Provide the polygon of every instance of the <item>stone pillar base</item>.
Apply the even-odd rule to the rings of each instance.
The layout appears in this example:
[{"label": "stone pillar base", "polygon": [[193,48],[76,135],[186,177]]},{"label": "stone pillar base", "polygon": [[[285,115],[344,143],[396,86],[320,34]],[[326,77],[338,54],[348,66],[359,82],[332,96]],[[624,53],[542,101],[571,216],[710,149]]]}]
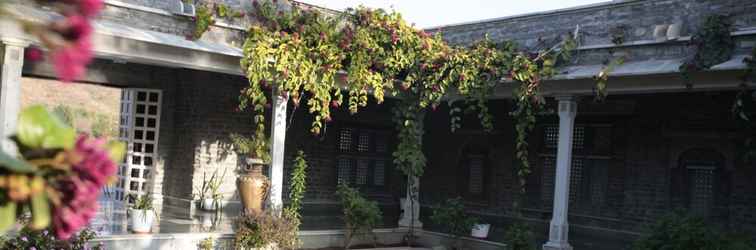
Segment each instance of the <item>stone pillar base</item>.
[{"label": "stone pillar base", "polygon": [[[423,226],[422,222],[419,219],[420,204],[418,200],[414,200],[414,206],[408,202],[408,198],[401,198],[400,201],[400,206],[402,210],[398,224],[401,227],[407,227],[422,228]],[[414,214],[414,224],[413,221],[413,212]]]},{"label": "stone pillar base", "polygon": [[423,227],[423,223],[416,218],[415,222],[413,223],[411,223],[411,218],[401,218],[398,222],[398,226],[401,227],[408,227],[421,228]]},{"label": "stone pillar base", "polygon": [[560,243],[548,242],[544,244],[542,249],[545,250],[571,250],[573,249],[571,245],[568,243]]}]

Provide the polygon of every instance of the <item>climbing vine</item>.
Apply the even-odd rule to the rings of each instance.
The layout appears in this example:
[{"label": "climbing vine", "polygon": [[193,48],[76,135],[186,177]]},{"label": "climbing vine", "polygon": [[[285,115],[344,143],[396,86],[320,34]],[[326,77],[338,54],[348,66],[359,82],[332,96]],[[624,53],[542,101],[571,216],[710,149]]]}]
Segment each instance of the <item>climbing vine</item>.
[{"label": "climbing vine", "polygon": [[399,139],[396,151],[393,153],[394,161],[394,165],[404,173],[409,176],[422,176],[426,160],[425,156],[422,151],[422,138],[424,131],[424,124],[423,120],[425,112],[416,105],[416,100],[409,98],[404,100],[393,109],[393,121],[397,130]]},{"label": "climbing vine", "polygon": [[195,16],[193,19],[195,23],[195,28],[191,38],[194,39],[199,39],[209,28],[209,27],[215,23],[215,18],[213,12],[213,8],[206,4],[199,4],[196,9]]},{"label": "climbing vine", "polygon": [[197,7],[195,12],[195,16],[191,18],[194,21],[195,27],[191,37],[187,37],[193,39],[198,39],[209,30],[210,26],[216,24],[216,18],[240,18],[245,16],[244,12],[238,11],[229,7],[225,4],[221,3],[197,3]]},{"label": "climbing vine", "polygon": [[[289,98],[296,107],[303,99],[313,117],[311,132],[318,135],[331,120],[331,110],[345,105],[351,113],[356,113],[371,100],[382,104],[386,95],[399,96],[403,101],[393,110],[393,121],[398,131],[399,145],[393,154],[395,165],[405,173],[412,176],[422,176],[426,160],[422,151],[423,117],[428,108],[435,110],[444,100],[462,99],[468,110],[476,111],[483,128],[488,132],[494,129],[493,119],[488,109],[487,101],[502,78],[507,77],[517,83],[514,93],[515,107],[511,115],[516,119],[517,141],[517,159],[521,162],[518,174],[524,187],[525,178],[530,171],[527,159],[527,135],[535,127],[536,117],[543,104],[540,88],[541,80],[554,76],[557,62],[564,61],[575,46],[574,40],[569,37],[549,48],[532,53],[518,50],[512,42],[495,43],[486,37],[468,47],[454,46],[445,43],[439,33],[430,34],[415,28],[404,21],[399,13],[364,8],[348,9],[341,15],[331,16],[294,7],[289,11],[279,10],[272,1],[253,1],[255,10],[252,14],[259,23],[251,27],[243,48],[242,67],[250,83],[240,94],[240,109],[252,109],[256,114],[257,133],[265,133],[264,113],[269,105],[269,94]],[[450,100],[452,130],[459,128],[461,106]]]},{"label": "climbing vine", "polygon": [[730,59],[734,51],[735,43],[730,34],[732,27],[732,22],[728,16],[722,15],[711,15],[706,18],[700,29],[695,32],[691,38],[690,45],[695,46],[695,52],[692,58],[683,63],[679,68],[683,81],[686,85],[691,86],[690,75],[693,72],[704,70],[709,68],[717,64]]},{"label": "climbing vine", "polygon": [[[568,60],[570,55],[569,52],[576,47],[576,43],[572,37],[568,37],[560,43],[547,50],[534,54],[528,54],[520,53],[513,58],[511,70],[511,78],[521,84],[514,91],[514,100],[515,104],[514,109],[511,113],[515,121],[515,130],[516,134],[515,138],[516,158],[519,164],[517,171],[519,181],[520,195],[525,192],[526,183],[527,177],[531,172],[529,160],[529,150],[528,137],[530,133],[535,127],[538,113],[542,112],[545,101],[543,97],[540,93],[540,86],[542,79],[546,79],[552,77],[556,72],[553,68],[558,62]],[[519,208],[519,201],[515,201],[513,206],[516,212]]]}]

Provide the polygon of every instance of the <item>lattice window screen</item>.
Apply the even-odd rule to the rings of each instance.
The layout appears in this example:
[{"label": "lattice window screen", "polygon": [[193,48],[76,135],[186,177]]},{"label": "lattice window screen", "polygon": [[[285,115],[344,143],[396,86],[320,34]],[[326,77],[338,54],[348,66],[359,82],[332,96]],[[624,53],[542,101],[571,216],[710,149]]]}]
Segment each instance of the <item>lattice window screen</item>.
[{"label": "lattice window screen", "polygon": [[338,172],[338,183],[341,184],[351,184],[351,168],[352,170],[351,161],[348,159],[343,159],[343,158],[338,160],[337,170]]},{"label": "lattice window screen", "polygon": [[542,182],[541,199],[544,204],[552,205],[554,193],[554,187],[556,172],[555,163],[556,165],[556,158],[552,157],[543,157],[542,159],[543,169]]},{"label": "lattice window screen", "polygon": [[381,187],[385,186],[386,180],[386,169],[389,165],[390,156],[387,154],[389,150],[388,141],[390,137],[390,133],[383,131],[374,129],[352,128],[342,128],[338,136],[338,144],[339,152],[337,157],[342,160],[337,161],[338,182],[352,185]]},{"label": "lattice window screen", "polygon": [[370,133],[366,131],[361,131],[359,135],[359,138],[357,147],[357,151],[362,152],[368,152],[370,148]]},{"label": "lattice window screen", "polygon": [[140,195],[148,193],[148,186],[151,179],[151,174],[154,170],[158,155],[157,150],[159,135],[159,125],[162,94],[161,90],[141,89],[124,89],[121,98],[121,109],[119,129],[119,139],[127,143],[128,151],[124,161],[119,165],[119,180],[116,189],[115,197],[120,200],[125,200],[131,194]]},{"label": "lattice window screen", "polygon": [[378,153],[386,153],[388,150],[388,134],[382,134],[378,133],[375,137],[375,151]]},{"label": "lattice window screen", "polygon": [[358,185],[364,185],[368,184],[368,176],[369,160],[361,159],[357,161],[356,177],[355,183]]},{"label": "lattice window screen", "polygon": [[352,145],[352,136],[353,132],[351,128],[344,128],[340,130],[339,141],[339,150],[344,151],[348,151],[351,149]]},{"label": "lattice window screen", "polygon": [[558,144],[558,136],[559,130],[557,126],[546,126],[544,130],[544,134],[545,138],[544,140],[545,144],[547,147],[556,148]]},{"label": "lattice window screen", "polygon": [[468,192],[471,194],[480,194],[483,192],[484,178],[484,162],[482,156],[471,156],[469,163],[469,169]]},{"label": "lattice window screen", "polygon": [[573,136],[573,148],[576,149],[582,149],[584,148],[585,138],[585,127],[580,126],[578,127],[574,127]]},{"label": "lattice window screen", "polygon": [[589,182],[590,202],[593,208],[599,208],[605,204],[606,200],[606,196],[608,185],[608,161],[604,160],[591,160],[589,166],[590,164],[590,180]]},{"label": "lattice window screen", "polygon": [[570,176],[570,202],[573,204],[580,199],[580,196],[583,179],[584,159],[579,159],[573,158],[572,160]]},{"label": "lattice window screen", "polygon": [[[558,138],[559,130],[558,126],[548,126],[544,128],[544,138],[545,146],[549,148],[556,148],[558,145]],[[573,130],[573,149],[581,149],[584,147],[585,139],[585,127],[581,126],[576,126]]]},{"label": "lattice window screen", "polygon": [[690,208],[693,213],[702,216],[707,216],[713,203],[714,185],[714,167],[702,166],[689,166],[688,169],[690,185],[689,184],[690,204]]},{"label": "lattice window screen", "polygon": [[375,161],[373,179],[374,185],[379,186],[383,186],[385,183],[385,162],[381,160],[377,160],[379,161]]}]

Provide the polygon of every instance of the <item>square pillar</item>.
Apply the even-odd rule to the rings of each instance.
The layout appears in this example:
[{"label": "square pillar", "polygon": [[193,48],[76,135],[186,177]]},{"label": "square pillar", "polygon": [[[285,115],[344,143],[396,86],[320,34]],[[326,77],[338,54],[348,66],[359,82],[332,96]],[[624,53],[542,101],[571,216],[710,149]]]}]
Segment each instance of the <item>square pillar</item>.
[{"label": "square pillar", "polygon": [[11,154],[15,154],[17,150],[14,144],[7,137],[15,133],[17,121],[20,110],[20,88],[24,55],[24,48],[29,44],[23,40],[3,39],[0,44],[0,62],[2,66],[0,73],[0,133],[1,139],[0,148],[4,151]]},{"label": "square pillar", "polygon": [[570,174],[572,159],[573,135],[574,122],[577,110],[577,104],[573,96],[560,96],[556,98],[559,102],[558,106],[559,122],[558,144],[555,181],[552,219],[550,223],[549,240],[543,246],[543,250],[571,250],[572,246],[568,242],[568,234],[569,230],[568,219],[568,214],[570,187]]},{"label": "square pillar", "polygon": [[274,89],[272,96],[273,101],[272,108],[272,127],[270,147],[271,153],[270,185],[269,202],[270,207],[276,210],[281,209],[283,205],[282,193],[283,187],[284,163],[284,151],[286,131],[287,124],[286,126],[288,96],[279,95],[278,91]]}]

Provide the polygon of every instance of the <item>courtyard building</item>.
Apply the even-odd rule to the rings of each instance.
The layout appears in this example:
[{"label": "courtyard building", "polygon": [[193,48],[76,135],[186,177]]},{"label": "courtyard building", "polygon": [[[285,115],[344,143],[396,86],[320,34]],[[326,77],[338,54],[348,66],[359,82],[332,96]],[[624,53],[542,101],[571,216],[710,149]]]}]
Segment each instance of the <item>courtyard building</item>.
[{"label": "courtyard building", "polygon": [[[701,216],[711,224],[756,236],[756,161],[743,160],[743,130],[731,113],[732,104],[744,85],[752,90],[756,84],[740,80],[746,65],[744,61],[756,47],[756,0],[621,0],[573,8],[492,19],[428,29],[440,33],[449,44],[465,46],[486,37],[494,41],[512,40],[524,48],[541,49],[569,34],[579,42],[570,61],[542,86],[549,112],[543,113],[529,140],[531,169],[522,206],[524,221],[531,225],[543,249],[623,249],[639,236],[640,231],[661,216],[679,209]],[[229,134],[253,134],[253,112],[237,110],[239,92],[249,85],[238,63],[250,18],[219,18],[200,39],[186,39],[194,30],[193,12],[180,0],[106,0],[104,12],[96,22],[95,47],[96,59],[79,83],[121,88],[118,137],[129,144],[126,160],[119,165],[119,182],[106,191],[109,195],[94,226],[100,226],[101,240],[112,246],[135,244],[127,230],[121,204],[129,194],[151,194],[163,218],[156,229],[157,242],[184,233],[203,232],[195,202],[204,177],[219,169],[229,170],[220,188],[225,206],[221,225],[205,233],[232,234],[231,219],[239,213],[241,207],[236,187],[236,174],[245,157],[234,152]],[[368,199],[377,201],[384,215],[380,230],[398,235],[411,223],[399,199],[407,197],[407,178],[393,166],[393,154],[398,136],[391,119],[391,109],[400,102],[391,96],[381,105],[373,103],[354,116],[345,109],[338,110],[319,136],[309,132],[311,113],[281,97],[274,97],[271,122],[272,162],[267,174],[273,180],[269,203],[275,205],[287,204],[288,178],[296,152],[302,149],[308,156],[309,171],[303,209],[303,238],[331,237],[344,227],[335,191],[341,182],[358,187]],[[502,242],[505,227],[516,220],[512,205],[519,191],[517,176],[512,94],[514,83],[503,78],[488,104],[494,117],[494,130],[486,133],[473,114],[463,117],[462,127],[453,133],[449,128],[449,107],[443,105],[425,115],[424,153],[428,160],[425,175],[419,178],[419,215],[414,224],[430,235],[437,228],[428,217],[432,207],[450,197],[462,197],[468,211],[493,227],[486,241]],[[0,133],[11,134],[20,108],[21,84],[55,76],[51,63],[24,60],[24,50],[37,43],[12,22],[0,19],[0,56],[2,83],[0,90]],[[732,24],[733,55],[703,71],[691,72],[689,83],[681,77],[680,68],[696,51],[689,43],[706,18],[713,15],[727,15]],[[596,101],[596,75],[612,60],[621,57],[625,60],[611,71],[606,100]],[[234,9],[249,10],[253,6],[245,0],[216,0]],[[44,10],[28,9],[28,15],[43,17],[50,14]],[[330,10],[294,2],[295,6],[334,13]],[[10,1],[23,7],[25,1]]]}]

